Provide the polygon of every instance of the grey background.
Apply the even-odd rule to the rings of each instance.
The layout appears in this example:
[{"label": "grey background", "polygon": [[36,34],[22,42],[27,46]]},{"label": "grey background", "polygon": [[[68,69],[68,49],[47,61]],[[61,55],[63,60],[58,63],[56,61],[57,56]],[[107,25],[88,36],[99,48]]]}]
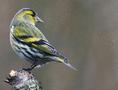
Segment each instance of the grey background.
[{"label": "grey background", "polygon": [[9,37],[9,31],[10,33],[9,26],[10,22],[16,12],[21,8],[28,7],[36,11],[45,22],[45,23],[37,25],[42,31],[48,39],[57,49],[65,54],[70,60],[71,64],[79,70],[77,72],[70,69],[62,64],[55,63],[51,63],[47,65],[39,70],[35,69],[33,72],[38,80],[42,82],[43,89],[46,90],[117,90],[118,88],[118,31],[118,0],[0,0],[0,90],[9,90],[12,88],[4,82],[4,80],[8,74],[11,69],[18,69],[24,66],[29,66],[29,64],[18,57],[13,51],[10,46]]}]

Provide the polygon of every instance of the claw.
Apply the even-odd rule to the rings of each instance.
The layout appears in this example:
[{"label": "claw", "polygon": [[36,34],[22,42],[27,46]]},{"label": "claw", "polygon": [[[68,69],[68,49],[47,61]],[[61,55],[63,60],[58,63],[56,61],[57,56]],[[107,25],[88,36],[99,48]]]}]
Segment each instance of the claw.
[{"label": "claw", "polygon": [[26,71],[31,72],[32,68],[22,68],[22,70]]}]

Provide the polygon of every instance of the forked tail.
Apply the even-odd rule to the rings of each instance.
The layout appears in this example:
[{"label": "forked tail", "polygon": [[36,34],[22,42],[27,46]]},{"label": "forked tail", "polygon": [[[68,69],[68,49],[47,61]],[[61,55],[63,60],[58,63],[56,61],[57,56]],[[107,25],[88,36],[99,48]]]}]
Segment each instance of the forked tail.
[{"label": "forked tail", "polygon": [[65,57],[60,57],[62,58],[58,57],[54,57],[56,58],[52,57],[55,58],[53,59],[59,62],[63,63],[67,66],[76,71],[79,71],[77,69],[70,64],[68,59]]},{"label": "forked tail", "polygon": [[65,65],[76,71],[79,71],[69,63],[63,62]]}]

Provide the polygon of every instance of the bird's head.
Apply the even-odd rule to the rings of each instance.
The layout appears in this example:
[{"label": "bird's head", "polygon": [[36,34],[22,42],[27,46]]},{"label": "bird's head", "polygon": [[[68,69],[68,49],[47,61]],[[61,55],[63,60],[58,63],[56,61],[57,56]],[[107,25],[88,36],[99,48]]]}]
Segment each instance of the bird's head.
[{"label": "bird's head", "polygon": [[16,19],[25,21],[34,25],[37,23],[35,22],[43,22],[42,18],[41,20],[40,17],[36,14],[38,13],[36,13],[32,10],[29,8],[24,8],[20,10],[16,13],[15,17]]}]

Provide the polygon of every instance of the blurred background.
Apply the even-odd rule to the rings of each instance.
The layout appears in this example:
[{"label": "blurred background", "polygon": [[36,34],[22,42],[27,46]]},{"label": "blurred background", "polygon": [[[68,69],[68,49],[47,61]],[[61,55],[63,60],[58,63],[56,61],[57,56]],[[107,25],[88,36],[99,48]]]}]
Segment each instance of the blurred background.
[{"label": "blurred background", "polygon": [[66,56],[70,59],[71,64],[78,69],[78,71],[74,71],[62,64],[54,63],[50,63],[44,67],[39,70],[37,69],[33,70],[34,75],[38,80],[42,82],[43,90],[118,90],[118,0],[0,0],[0,90],[9,90],[12,88],[4,82],[4,80],[8,74],[11,69],[18,69],[24,66],[29,66],[29,63],[24,60],[20,59],[13,51],[10,45],[9,38],[9,25],[14,15],[19,9],[24,8],[30,8],[38,13],[45,22],[38,25],[38,26],[53,45]]}]

